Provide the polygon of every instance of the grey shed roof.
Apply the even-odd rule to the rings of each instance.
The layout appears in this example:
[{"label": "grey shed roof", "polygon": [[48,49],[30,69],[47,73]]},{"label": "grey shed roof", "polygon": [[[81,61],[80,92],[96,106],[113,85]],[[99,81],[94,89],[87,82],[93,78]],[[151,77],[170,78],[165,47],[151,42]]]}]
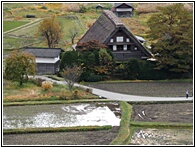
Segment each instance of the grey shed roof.
[{"label": "grey shed roof", "polygon": [[33,47],[29,47],[25,49],[24,48],[24,52],[28,52],[33,54],[35,57],[50,58],[54,58],[59,56],[61,52],[62,49],[60,48],[39,48]]},{"label": "grey shed roof", "polygon": [[133,7],[131,3],[114,3],[114,7],[117,7],[123,4],[125,4],[131,7]]}]

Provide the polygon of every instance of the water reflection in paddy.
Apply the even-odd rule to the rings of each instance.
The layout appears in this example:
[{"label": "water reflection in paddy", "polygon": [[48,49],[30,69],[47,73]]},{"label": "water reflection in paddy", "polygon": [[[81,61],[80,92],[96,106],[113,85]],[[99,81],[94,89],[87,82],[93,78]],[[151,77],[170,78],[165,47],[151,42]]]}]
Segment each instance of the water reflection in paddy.
[{"label": "water reflection in paddy", "polygon": [[3,110],[3,128],[5,129],[24,128],[30,128],[51,127],[60,127],[81,126],[85,126],[96,125],[101,126],[106,125],[119,126],[120,124],[120,111],[119,104],[115,102],[109,103],[81,103],[77,104],[57,105],[46,105],[24,106],[20,106],[4,107]]}]

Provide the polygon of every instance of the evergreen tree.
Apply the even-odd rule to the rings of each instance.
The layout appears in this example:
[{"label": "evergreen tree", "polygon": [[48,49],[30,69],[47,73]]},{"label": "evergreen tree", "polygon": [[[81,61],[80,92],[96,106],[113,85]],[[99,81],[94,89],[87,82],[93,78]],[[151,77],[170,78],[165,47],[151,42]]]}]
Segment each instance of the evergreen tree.
[{"label": "evergreen tree", "polygon": [[149,19],[148,24],[150,29],[149,34],[149,38],[151,38],[153,42],[152,45],[152,51],[155,55],[157,60],[158,60],[157,69],[164,69],[167,71],[168,75],[172,73],[192,73],[193,67],[192,69],[193,61],[193,17],[192,13],[185,9],[183,4],[173,4],[166,7],[158,7],[159,13],[155,14]]}]

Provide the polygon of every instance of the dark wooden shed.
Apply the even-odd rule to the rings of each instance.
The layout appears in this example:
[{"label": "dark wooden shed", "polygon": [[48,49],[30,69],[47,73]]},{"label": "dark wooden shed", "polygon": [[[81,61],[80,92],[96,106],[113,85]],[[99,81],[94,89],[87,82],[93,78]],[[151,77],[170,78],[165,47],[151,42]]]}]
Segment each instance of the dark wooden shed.
[{"label": "dark wooden shed", "polygon": [[115,16],[122,17],[132,17],[134,13],[134,9],[131,3],[115,3],[113,8],[112,9],[113,13],[117,15]]},{"label": "dark wooden shed", "polygon": [[60,48],[42,48],[32,47],[28,47],[24,49],[24,52],[28,52],[33,54],[36,58],[37,68],[38,71],[36,72],[39,74],[54,74],[59,71],[60,59],[60,54],[62,51],[62,49]]}]

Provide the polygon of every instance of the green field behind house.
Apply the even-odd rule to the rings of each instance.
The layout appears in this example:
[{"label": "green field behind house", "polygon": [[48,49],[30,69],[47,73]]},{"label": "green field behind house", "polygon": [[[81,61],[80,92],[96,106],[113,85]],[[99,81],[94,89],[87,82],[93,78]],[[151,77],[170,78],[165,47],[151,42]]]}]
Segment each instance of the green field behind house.
[{"label": "green field behind house", "polygon": [[[63,38],[59,43],[57,47],[61,48],[68,51],[71,47],[71,40],[69,36],[69,31],[75,27],[78,29],[78,34],[75,40],[75,44],[82,36],[103,12],[95,9],[99,3],[3,3],[3,26],[4,24],[3,32],[8,31],[15,28],[23,25],[29,22],[33,22],[26,26],[20,28],[3,36],[3,49],[8,51],[5,52],[6,54],[10,51],[6,49],[18,48],[28,46],[47,47],[46,43],[39,38],[35,36],[36,32],[37,32],[39,23],[42,19],[50,17],[55,14],[60,23],[63,28]],[[166,6],[172,3],[165,4],[161,3],[132,3],[135,9],[133,18],[122,18],[122,22],[129,28],[133,34],[141,36],[145,38],[147,42],[147,45],[150,45],[150,41],[146,37],[149,29],[147,25],[148,20],[152,14],[157,13],[156,6]],[[104,9],[111,10],[113,3],[100,3],[104,8]],[[81,4],[86,8],[86,12],[80,14],[77,10]],[[186,9],[192,9],[192,4],[185,3]],[[26,18],[26,14],[31,14],[35,15],[35,18]],[[37,19],[41,19],[37,21]]]},{"label": "green field behind house", "polygon": [[3,32],[13,29],[20,26],[24,25],[28,23],[28,21],[3,21]]},{"label": "green field behind house", "polygon": [[[20,4],[11,3],[9,4],[7,3],[3,5],[4,11],[4,16],[3,20],[4,26],[4,31],[8,31],[15,28],[23,25],[31,21],[32,23],[36,19],[41,18],[41,19],[49,17],[53,15],[56,15],[59,22],[63,29],[63,38],[59,43],[58,47],[68,51],[71,47],[71,39],[69,36],[70,32],[73,28],[77,28],[78,34],[75,40],[75,44],[82,36],[95,21],[101,15],[102,11],[96,11],[95,7],[96,7],[97,3],[90,3],[85,5],[88,10],[84,13],[80,13],[68,11],[65,11],[65,7],[61,5],[44,4],[38,3],[40,4],[30,3],[29,5],[25,3],[18,3]],[[8,49],[19,48],[25,46],[47,47],[46,43],[39,38],[35,36],[38,29],[39,21],[28,25],[4,35],[3,42],[3,49],[6,50],[5,54],[9,53]],[[145,34],[142,29],[142,33],[138,33],[138,30],[142,27],[137,27],[141,25],[145,26],[146,24],[142,22],[142,17],[140,22],[136,25],[133,33],[141,34]],[[131,18],[125,19],[126,25],[133,26],[132,22],[136,20],[138,16],[137,14],[131,21]],[[103,3],[104,8],[109,10],[114,4],[109,3]],[[31,19],[24,17],[28,14],[33,14],[37,17]],[[43,6],[46,6],[46,9],[42,9]]]}]

